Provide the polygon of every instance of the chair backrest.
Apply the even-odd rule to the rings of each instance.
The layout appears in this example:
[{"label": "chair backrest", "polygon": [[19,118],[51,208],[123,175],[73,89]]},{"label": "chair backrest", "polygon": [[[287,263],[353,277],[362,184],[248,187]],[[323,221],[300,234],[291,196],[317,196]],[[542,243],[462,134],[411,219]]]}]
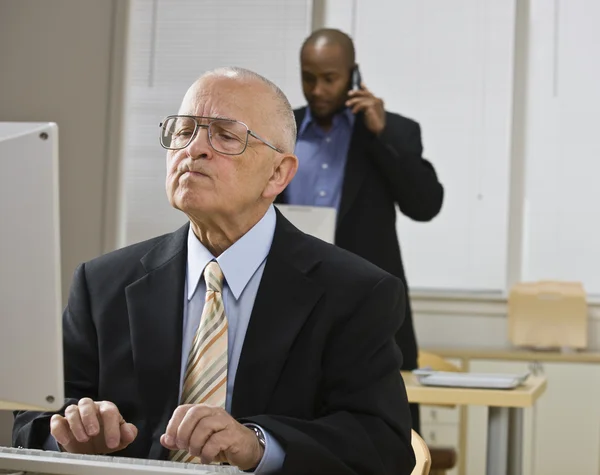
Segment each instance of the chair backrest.
[{"label": "chair backrest", "polygon": [[[457,372],[462,372],[461,368],[450,362],[446,360],[442,357],[436,354],[423,351],[419,351],[418,356],[418,368],[425,368],[427,367],[434,371]],[[433,406],[449,408],[454,408],[454,405],[430,404],[430,406]]]},{"label": "chair backrest", "polygon": [[418,358],[418,367],[421,368],[429,367],[435,371],[461,372],[461,369],[457,366],[441,357],[435,354],[422,351],[419,351]]},{"label": "chair backrest", "polygon": [[416,459],[416,464],[411,474],[412,475],[427,475],[430,473],[431,463],[431,456],[428,447],[425,442],[416,431],[412,430],[411,435],[411,443]]}]

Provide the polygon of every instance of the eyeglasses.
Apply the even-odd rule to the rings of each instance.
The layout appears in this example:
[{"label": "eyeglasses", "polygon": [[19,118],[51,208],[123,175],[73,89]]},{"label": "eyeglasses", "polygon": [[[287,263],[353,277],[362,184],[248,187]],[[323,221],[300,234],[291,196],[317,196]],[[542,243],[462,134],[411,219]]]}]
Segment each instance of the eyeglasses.
[{"label": "eyeglasses", "polygon": [[[209,143],[213,149],[219,153],[227,155],[240,155],[247,149],[249,135],[259,140],[272,149],[283,154],[281,149],[270,143],[249,129],[246,124],[235,120],[196,116],[178,115],[167,116],[161,124],[160,143],[163,148],[170,150],[180,150],[186,148],[192,141],[200,128],[206,128],[208,132]],[[200,120],[209,122],[201,125]]]}]

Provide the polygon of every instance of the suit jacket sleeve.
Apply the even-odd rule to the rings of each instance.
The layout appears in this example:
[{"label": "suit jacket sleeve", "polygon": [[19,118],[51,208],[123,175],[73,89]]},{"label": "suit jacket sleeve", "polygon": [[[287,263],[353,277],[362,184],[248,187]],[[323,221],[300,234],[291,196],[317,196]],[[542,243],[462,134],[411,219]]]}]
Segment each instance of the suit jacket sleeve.
[{"label": "suit jacket sleeve", "polygon": [[374,137],[369,149],[372,159],[380,169],[388,184],[391,193],[403,214],[417,221],[428,221],[432,219],[439,213],[443,201],[444,191],[430,162],[422,158],[423,149],[419,124],[409,119],[401,117],[395,114],[386,113],[386,127],[379,137]]},{"label": "suit jacket sleeve", "polygon": [[400,322],[397,315],[403,315],[404,295],[401,283],[393,277],[387,276],[378,282],[358,308],[332,330],[322,364],[323,387],[320,401],[316,401],[321,412],[315,420],[302,420],[286,416],[264,415],[247,419],[263,427],[278,439],[286,453],[282,474],[303,474],[307,473],[357,475],[410,475],[415,462],[411,444],[411,423],[406,391],[399,370],[402,358],[393,337]]},{"label": "suit jacket sleeve", "polygon": [[[85,268],[82,264],[76,271],[70,293],[68,304],[63,313],[63,347],[64,355],[65,403],[59,413],[64,414],[64,409],[71,404],[75,404],[83,397],[97,398],[98,351],[95,345],[96,340],[96,334],[89,310],[89,300],[85,276]],[[50,435],[50,419],[54,412],[16,411],[13,429],[13,445],[29,448],[43,449]]]}]

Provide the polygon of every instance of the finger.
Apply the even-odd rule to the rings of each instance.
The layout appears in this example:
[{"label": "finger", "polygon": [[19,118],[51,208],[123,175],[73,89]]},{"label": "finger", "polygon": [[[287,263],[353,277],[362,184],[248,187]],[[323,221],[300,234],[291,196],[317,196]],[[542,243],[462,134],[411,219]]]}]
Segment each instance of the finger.
[{"label": "finger", "polygon": [[[213,432],[220,429],[220,425],[214,420],[219,414],[218,408],[201,405],[194,405],[186,414],[182,420],[177,432],[176,442],[178,449],[196,449],[196,453],[199,454],[204,444]],[[195,443],[190,442],[193,434]]]},{"label": "finger", "polygon": [[[164,434],[160,436],[160,442],[162,446],[170,450],[175,450],[178,448],[170,443],[167,442],[167,438],[166,434]],[[172,440],[170,439],[169,439],[169,442]]]},{"label": "finger", "polygon": [[233,442],[231,439],[231,431],[224,430],[212,434],[204,444],[202,449],[199,455],[203,464],[210,464],[214,462],[228,461],[224,453],[229,449]]},{"label": "finger", "polygon": [[193,406],[189,404],[186,405],[182,405],[177,407],[168,423],[165,433],[161,438],[161,444],[165,447],[171,450],[178,449],[176,441],[178,429],[180,424],[188,410]]},{"label": "finger", "polygon": [[348,108],[358,103],[368,102],[369,103],[373,102],[373,98],[371,97],[353,97],[355,98],[348,99],[345,104]]},{"label": "finger", "polygon": [[120,443],[120,424],[125,422],[115,404],[107,401],[104,401],[96,404],[101,418],[106,446],[110,449],[114,449],[118,447]]},{"label": "finger", "polygon": [[59,445],[65,446],[69,445],[73,439],[73,436],[68,422],[66,418],[58,414],[52,416],[50,423],[50,432]]},{"label": "finger", "polygon": [[88,398],[82,398],[78,403],[80,418],[87,435],[92,437],[100,433],[100,423],[98,417],[98,412],[96,404],[92,399]]},{"label": "finger", "polygon": [[353,102],[347,101],[351,104],[347,105],[353,110],[365,110],[370,108],[374,109],[377,105],[378,104],[376,100],[372,98],[361,98],[360,100],[352,101]]},{"label": "finger", "polygon": [[120,442],[119,449],[123,449],[132,443],[136,438],[138,434],[138,429],[134,424],[128,423],[124,423],[119,426],[120,434]]},{"label": "finger", "polygon": [[65,409],[65,417],[68,423],[70,429],[75,439],[79,442],[86,442],[90,439],[83,425],[80,413],[80,409],[78,405],[73,404],[69,406]]},{"label": "finger", "polygon": [[348,96],[351,97],[374,97],[370,91],[366,89],[354,89],[349,91],[348,92]]},{"label": "finger", "polygon": [[190,437],[189,446],[189,450],[190,452],[200,456],[204,449],[205,444],[216,434],[227,430],[230,425],[234,422],[230,415],[226,415],[219,414],[206,417],[199,421]]},{"label": "finger", "polygon": [[351,112],[354,114],[355,114],[362,111],[366,111],[370,108],[370,104],[360,103],[351,108]]}]

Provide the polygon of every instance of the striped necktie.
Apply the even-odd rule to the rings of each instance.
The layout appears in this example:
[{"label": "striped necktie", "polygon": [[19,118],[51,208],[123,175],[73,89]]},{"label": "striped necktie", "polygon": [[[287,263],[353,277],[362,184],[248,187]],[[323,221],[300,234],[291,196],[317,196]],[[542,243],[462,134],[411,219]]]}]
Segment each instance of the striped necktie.
[{"label": "striped necktie", "polygon": [[[228,343],[228,323],[225,314],[222,294],[223,274],[217,262],[212,260],[204,269],[204,277],[206,284],[206,291],[205,302],[199,326],[194,338],[188,357],[181,398],[181,404],[203,404],[225,408],[227,381]],[[200,459],[183,450],[171,451],[169,458],[175,461],[200,463]]]}]

